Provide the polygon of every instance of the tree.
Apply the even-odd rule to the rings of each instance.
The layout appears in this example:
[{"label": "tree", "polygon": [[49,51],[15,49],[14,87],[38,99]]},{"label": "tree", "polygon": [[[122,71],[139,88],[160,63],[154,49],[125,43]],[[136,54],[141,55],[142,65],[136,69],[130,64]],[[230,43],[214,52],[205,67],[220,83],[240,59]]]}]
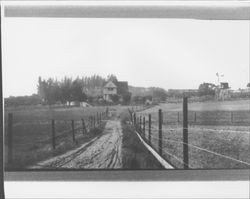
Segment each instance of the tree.
[{"label": "tree", "polygon": [[118,102],[119,100],[119,96],[116,94],[112,95],[111,94],[111,98],[114,103]]},{"label": "tree", "polygon": [[200,96],[209,95],[210,95],[214,96],[215,94],[216,85],[211,83],[204,83],[200,84],[198,91]]},{"label": "tree", "polygon": [[71,87],[71,100],[74,101],[86,101],[87,97],[87,96],[83,91],[83,86],[81,82],[81,80],[80,82],[77,78],[77,80],[74,80]]},{"label": "tree", "polygon": [[132,93],[128,92],[124,94],[123,94],[122,98],[123,96],[123,101],[125,104],[129,104],[131,100],[131,94]]},{"label": "tree", "polygon": [[250,81],[247,85],[248,88],[250,88]]},{"label": "tree", "polygon": [[116,84],[118,81],[117,77],[115,75],[112,74],[108,75],[107,80],[107,81],[111,81]]},{"label": "tree", "polygon": [[164,101],[166,100],[167,94],[165,90],[161,88],[155,88],[153,91],[153,97],[159,98]]},{"label": "tree", "polygon": [[62,81],[60,86],[61,92],[61,101],[64,103],[68,101],[69,102],[71,102],[72,101],[71,96],[71,95],[72,79],[65,77]]}]

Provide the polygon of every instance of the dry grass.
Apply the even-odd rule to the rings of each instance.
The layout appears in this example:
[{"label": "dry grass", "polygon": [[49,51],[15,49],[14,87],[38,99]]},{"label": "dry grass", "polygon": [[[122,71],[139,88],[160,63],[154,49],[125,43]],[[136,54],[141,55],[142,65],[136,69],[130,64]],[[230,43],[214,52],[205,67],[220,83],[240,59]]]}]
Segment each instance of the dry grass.
[{"label": "dry grass", "polygon": [[[86,124],[88,116],[92,115],[96,115],[96,111],[101,112],[105,110],[104,106],[95,108],[67,108],[47,109],[47,108],[36,110],[19,110],[13,111],[13,163],[5,169],[23,169],[35,163],[60,154],[77,147],[82,143],[86,142],[99,134],[102,129],[105,122],[104,122],[97,128],[93,129],[86,134],[83,134],[82,127],[81,118],[85,118]],[[55,125],[56,137],[56,150],[52,149],[51,123],[50,119],[55,119]],[[73,118],[75,121],[75,128],[79,128],[75,132],[76,142],[73,141],[71,122]],[[7,154],[7,128],[5,124],[5,158]]]},{"label": "dry grass", "polygon": [[123,134],[122,151],[122,158],[123,168],[126,169],[161,169],[163,168],[159,162],[156,159],[145,147],[141,142],[135,133],[135,129],[133,128],[129,122],[128,115],[125,118],[123,114],[122,125]]},{"label": "dry grass", "polygon": [[[190,168],[207,168],[205,169],[214,168],[250,168],[246,165],[205,151],[203,151],[191,146],[192,145],[202,148],[224,155],[231,157],[235,159],[250,163],[250,140],[249,127],[243,126],[221,126],[217,127],[212,125],[212,126],[204,125],[206,126],[191,125],[193,126],[189,126],[188,134],[189,144],[189,158]],[[183,142],[182,127],[175,125],[163,125],[163,151],[166,151],[163,154],[165,158],[178,168],[183,168]],[[156,129],[152,131],[152,146],[158,150],[158,137],[157,124],[155,123],[151,125]],[[148,132],[146,129],[146,138],[148,138]],[[179,160],[173,157],[176,156]],[[169,155],[169,153],[173,155]]]},{"label": "dry grass", "polygon": [[[241,101],[218,102],[194,103],[189,104],[188,122],[189,126],[188,134],[189,144],[193,145],[224,155],[231,157],[235,159],[250,163],[250,130],[249,132],[250,123],[249,101],[243,100]],[[165,104],[136,114],[141,115],[146,117],[146,122],[150,112],[152,116],[152,126],[156,129],[152,133],[152,143],[154,148],[158,149],[158,109],[161,108],[163,112],[163,145],[164,157],[170,161],[174,165],[178,168],[183,168],[182,158],[183,159],[182,117],[181,108],[182,104]],[[191,168],[204,168],[208,169],[217,168],[249,168],[249,166],[202,150],[189,146],[189,162]],[[146,131],[146,137],[148,137],[148,131]],[[179,123],[178,120],[178,111],[179,113]],[[147,122],[145,126],[149,126]],[[229,106],[233,106],[230,109]]]}]

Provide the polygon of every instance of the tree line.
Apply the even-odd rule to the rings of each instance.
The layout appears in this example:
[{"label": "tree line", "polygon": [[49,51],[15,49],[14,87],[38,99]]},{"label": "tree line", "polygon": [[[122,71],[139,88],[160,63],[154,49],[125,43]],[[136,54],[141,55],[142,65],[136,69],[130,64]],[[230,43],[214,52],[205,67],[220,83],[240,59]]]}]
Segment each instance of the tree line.
[{"label": "tree line", "polygon": [[59,80],[51,78],[45,79],[41,79],[43,78],[39,77],[37,86],[38,94],[42,99],[45,104],[54,104],[57,102],[64,104],[68,102],[69,103],[75,101],[85,101],[90,97],[91,99],[91,96],[87,94],[94,90],[99,88],[99,91],[108,80],[116,78],[117,79],[114,75],[110,75],[106,78],[104,78],[98,75],[92,75],[94,76],[86,77],[78,77],[74,79],[71,77],[64,77],[63,79]]}]

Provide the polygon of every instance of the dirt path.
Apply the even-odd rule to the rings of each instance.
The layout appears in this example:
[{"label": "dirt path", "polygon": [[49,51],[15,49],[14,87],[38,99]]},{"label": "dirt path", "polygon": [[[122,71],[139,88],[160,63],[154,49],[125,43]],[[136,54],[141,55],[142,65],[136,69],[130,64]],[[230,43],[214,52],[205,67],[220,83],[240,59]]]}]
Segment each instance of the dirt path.
[{"label": "dirt path", "polygon": [[122,144],[122,130],[120,120],[116,119],[114,120],[109,120],[106,124],[105,129],[102,136],[95,138],[84,144],[80,147],[74,150],[68,152],[64,154],[39,163],[31,168],[88,168],[93,169],[104,168],[102,169],[111,168],[122,168],[121,148]]}]

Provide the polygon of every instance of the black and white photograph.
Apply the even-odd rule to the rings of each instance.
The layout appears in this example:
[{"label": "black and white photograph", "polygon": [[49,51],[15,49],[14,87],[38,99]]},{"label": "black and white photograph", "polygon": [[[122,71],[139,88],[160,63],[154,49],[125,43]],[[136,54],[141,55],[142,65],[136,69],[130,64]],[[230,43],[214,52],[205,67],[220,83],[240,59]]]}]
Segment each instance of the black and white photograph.
[{"label": "black and white photograph", "polygon": [[1,5],[2,19],[2,68],[4,163],[4,169],[6,173],[19,172],[36,172],[40,174],[57,171],[64,173],[77,171],[86,172],[103,172],[116,178],[112,171],[133,171],[135,175],[141,171],[151,171],[148,180],[158,178],[157,172],[183,172],[194,171],[192,178],[196,179],[195,171],[202,173],[217,171],[224,171],[229,175],[238,179],[234,172],[244,172],[244,180],[249,179],[250,157],[250,128],[249,29],[249,1],[231,1],[223,3],[210,2],[180,3],[153,6],[149,3],[141,9],[137,6],[103,6],[99,12],[94,1],[86,6],[63,2],[36,3],[26,2],[5,2]]}]

